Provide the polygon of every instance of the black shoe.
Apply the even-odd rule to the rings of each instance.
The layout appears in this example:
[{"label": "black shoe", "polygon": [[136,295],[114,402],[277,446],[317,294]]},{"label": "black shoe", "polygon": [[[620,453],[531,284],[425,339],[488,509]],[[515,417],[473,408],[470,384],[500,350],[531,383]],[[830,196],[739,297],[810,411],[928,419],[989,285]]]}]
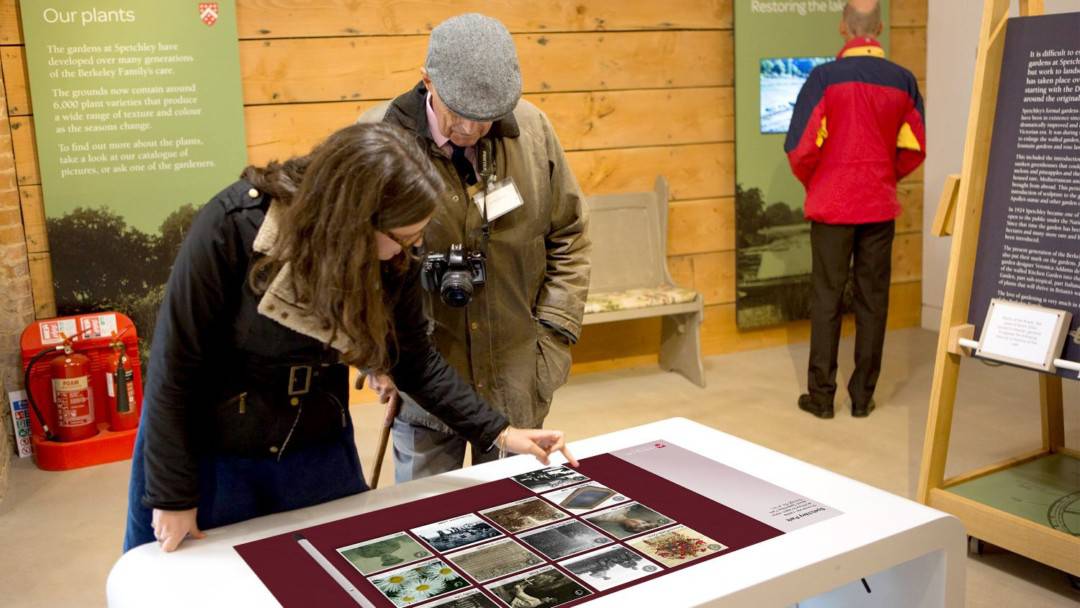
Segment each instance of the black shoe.
[{"label": "black shoe", "polygon": [[798,400],[798,405],[801,410],[808,412],[819,418],[826,419],[830,419],[834,417],[834,409],[832,405],[825,405],[815,402],[809,394],[801,394]]},{"label": "black shoe", "polygon": [[859,406],[853,403],[851,407],[851,414],[853,417],[860,418],[867,417],[875,409],[876,405],[872,398],[868,403],[862,406]]}]

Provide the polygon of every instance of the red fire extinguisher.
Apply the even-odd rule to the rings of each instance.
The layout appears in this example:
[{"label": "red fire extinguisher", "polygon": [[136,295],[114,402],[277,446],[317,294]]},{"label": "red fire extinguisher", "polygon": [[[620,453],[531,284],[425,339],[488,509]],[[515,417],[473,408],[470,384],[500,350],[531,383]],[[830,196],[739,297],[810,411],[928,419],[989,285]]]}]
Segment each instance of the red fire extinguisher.
[{"label": "red fire extinguisher", "polygon": [[57,417],[57,435],[60,441],[75,441],[92,437],[98,433],[95,417],[93,395],[90,384],[90,358],[73,351],[70,340],[65,340],[63,348],[65,354],[55,357],[50,363],[50,375],[52,379],[53,400]]},{"label": "red fire extinguisher", "polygon": [[124,352],[125,345],[117,339],[111,345],[114,351],[114,355],[108,359],[105,373],[106,377],[107,403],[110,421],[110,430],[115,432],[132,429],[137,426],[139,418],[135,397],[134,380],[134,373],[128,356]]},{"label": "red fire extinguisher", "polygon": [[75,352],[72,347],[72,340],[64,335],[63,345],[44,349],[31,358],[25,369],[24,386],[29,387],[31,374],[34,365],[43,358],[61,350],[63,354],[55,356],[50,363],[51,390],[57,425],[56,432],[52,432],[34,397],[34,391],[26,390],[33,411],[42,427],[46,439],[52,441],[77,441],[95,436],[98,432],[95,418],[93,394],[90,381],[90,359],[84,355]]}]

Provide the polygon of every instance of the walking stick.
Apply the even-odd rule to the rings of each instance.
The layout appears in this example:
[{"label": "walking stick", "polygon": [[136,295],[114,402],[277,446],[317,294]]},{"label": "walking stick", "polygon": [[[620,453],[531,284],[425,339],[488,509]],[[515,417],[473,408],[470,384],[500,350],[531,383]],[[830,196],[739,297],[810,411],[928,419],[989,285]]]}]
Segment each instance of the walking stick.
[{"label": "walking stick", "polygon": [[395,394],[391,399],[387,406],[386,410],[387,414],[384,418],[379,444],[376,455],[372,477],[369,487],[372,489],[376,489],[378,485],[382,466],[394,418],[393,414],[397,409],[399,396]]}]

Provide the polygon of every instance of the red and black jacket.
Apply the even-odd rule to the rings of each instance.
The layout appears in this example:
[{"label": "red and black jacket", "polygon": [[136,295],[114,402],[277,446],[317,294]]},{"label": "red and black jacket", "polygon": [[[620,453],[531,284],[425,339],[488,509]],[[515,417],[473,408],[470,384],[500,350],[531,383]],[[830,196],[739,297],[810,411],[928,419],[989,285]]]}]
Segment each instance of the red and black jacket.
[{"label": "red and black jacket", "polygon": [[901,213],[896,194],[896,182],[915,170],[925,158],[925,134],[923,101],[916,80],[910,71],[885,59],[881,45],[873,38],[860,37],[847,42],[835,61],[814,68],[800,91],[785,142],[785,149],[793,172],[807,190],[803,214],[812,221],[830,224],[860,224],[892,220]]}]

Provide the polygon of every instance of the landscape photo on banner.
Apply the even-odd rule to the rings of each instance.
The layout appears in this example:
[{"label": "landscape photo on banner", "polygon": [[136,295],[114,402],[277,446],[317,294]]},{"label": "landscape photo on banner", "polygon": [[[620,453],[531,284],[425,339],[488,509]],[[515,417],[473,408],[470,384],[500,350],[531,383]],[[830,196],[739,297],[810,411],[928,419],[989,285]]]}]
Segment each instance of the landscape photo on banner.
[{"label": "landscape photo on banner", "polygon": [[237,177],[247,162],[234,2],[161,2],[154,0],[101,0],[58,3],[39,0],[23,0],[20,5],[34,115],[35,134],[58,314],[62,316],[109,309],[132,317],[143,340],[150,336],[173,261],[198,208]]}]

